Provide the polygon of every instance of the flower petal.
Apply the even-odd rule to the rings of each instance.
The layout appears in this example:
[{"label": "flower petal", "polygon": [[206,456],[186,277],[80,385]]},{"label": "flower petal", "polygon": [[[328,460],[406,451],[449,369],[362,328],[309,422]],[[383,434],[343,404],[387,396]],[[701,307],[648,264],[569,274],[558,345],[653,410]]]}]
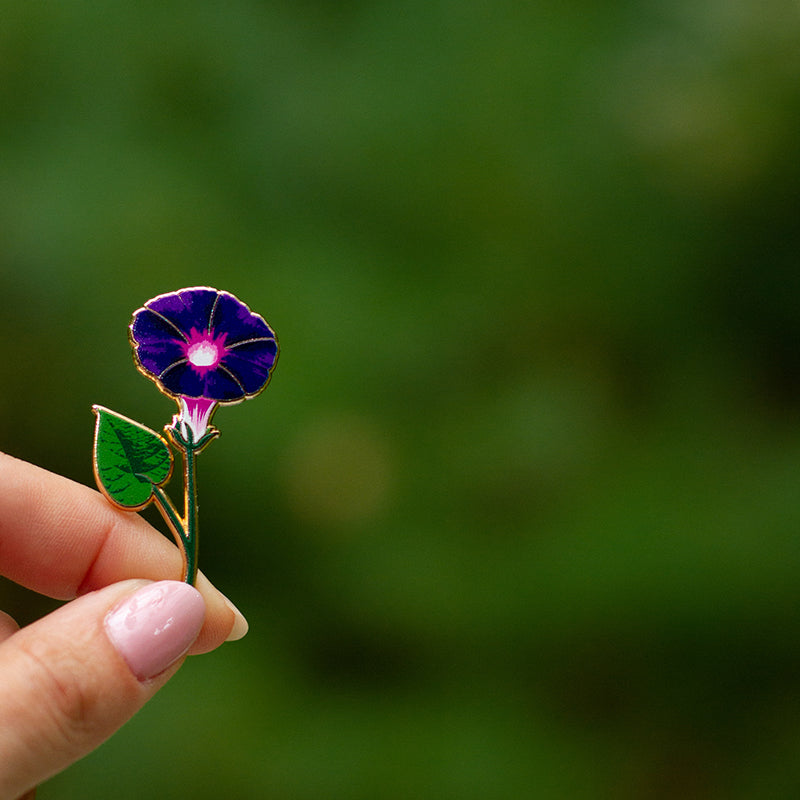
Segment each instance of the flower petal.
[{"label": "flower petal", "polygon": [[183,358],[185,354],[182,345],[183,340],[176,328],[164,318],[148,309],[143,307],[135,316],[131,328],[131,336],[133,340],[135,353],[141,366],[147,371],[158,375],[166,369],[173,363]]},{"label": "flower petal", "polygon": [[147,302],[146,307],[160,314],[172,323],[187,337],[192,328],[200,330],[207,330],[212,313],[219,296],[216,290],[206,287],[195,287],[158,296]]},{"label": "flower petal", "polygon": [[205,383],[203,396],[215,399],[223,403],[237,402],[245,398],[246,392],[242,384],[238,381],[238,377],[230,372],[221,364],[216,370],[208,372],[203,379]]},{"label": "flower petal", "polygon": [[142,344],[164,340],[185,341],[185,335],[181,329],[159,312],[146,306],[135,313],[131,327],[132,335],[136,342]]},{"label": "flower petal", "polygon": [[247,306],[232,295],[226,292],[220,292],[218,301],[214,310],[210,321],[215,331],[220,332],[224,331],[227,335],[225,342],[227,348],[238,342],[254,338],[265,337],[274,339],[275,335],[261,316],[251,311]]},{"label": "flower petal", "polygon": [[162,373],[156,375],[158,381],[168,393],[177,396],[197,397],[208,396],[204,394],[205,380],[185,359],[182,363],[176,363]]},{"label": "flower petal", "polygon": [[258,393],[267,383],[275,363],[277,352],[277,342],[274,340],[257,341],[239,345],[226,354],[223,360],[223,366],[236,376],[243,387],[246,395],[252,395]]}]

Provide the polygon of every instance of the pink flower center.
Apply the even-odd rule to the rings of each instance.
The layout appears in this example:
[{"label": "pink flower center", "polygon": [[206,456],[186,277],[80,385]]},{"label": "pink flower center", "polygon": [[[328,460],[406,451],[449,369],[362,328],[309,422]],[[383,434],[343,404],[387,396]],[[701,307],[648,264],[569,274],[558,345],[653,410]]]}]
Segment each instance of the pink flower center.
[{"label": "pink flower center", "polygon": [[186,356],[191,366],[197,371],[202,374],[217,367],[228,351],[224,344],[227,334],[223,333],[215,338],[212,332],[199,331],[192,329],[185,347]]}]

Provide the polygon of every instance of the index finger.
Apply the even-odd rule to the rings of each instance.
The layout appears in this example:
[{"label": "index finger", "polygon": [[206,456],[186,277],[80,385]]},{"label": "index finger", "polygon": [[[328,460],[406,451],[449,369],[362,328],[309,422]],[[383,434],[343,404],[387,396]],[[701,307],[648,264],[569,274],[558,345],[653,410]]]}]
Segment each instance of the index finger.
[{"label": "index finger", "polygon": [[[54,598],[65,600],[125,579],[181,580],[182,558],[177,548],[164,536],[136,514],[116,509],[97,491],[0,452],[0,574],[25,587]],[[235,614],[226,598],[201,576],[196,586],[204,596],[207,608],[206,622],[194,650],[200,652],[215,647],[227,638],[235,622]]]}]

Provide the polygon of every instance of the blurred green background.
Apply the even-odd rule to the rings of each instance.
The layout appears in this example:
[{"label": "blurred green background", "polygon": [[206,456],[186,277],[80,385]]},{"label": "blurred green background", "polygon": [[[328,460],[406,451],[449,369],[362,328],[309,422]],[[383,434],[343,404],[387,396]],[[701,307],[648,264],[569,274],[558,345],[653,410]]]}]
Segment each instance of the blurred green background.
[{"label": "blurred green background", "polygon": [[[201,568],[243,611],[252,625],[247,639],[190,661],[152,703],[96,753],[42,787],[39,797],[493,800],[497,798],[795,798],[800,796],[800,270],[800,10],[790,0],[667,0],[633,3],[410,0],[175,2],[17,2],[0,2],[0,424],[0,449],[91,485],[92,403],[100,403],[158,429],[169,421],[174,406],[134,370],[125,331],[132,311],[155,294],[201,283],[232,291],[274,325],[282,355],[265,395],[215,416],[223,435],[201,458]],[[27,621],[53,606],[4,582],[2,606]]]}]

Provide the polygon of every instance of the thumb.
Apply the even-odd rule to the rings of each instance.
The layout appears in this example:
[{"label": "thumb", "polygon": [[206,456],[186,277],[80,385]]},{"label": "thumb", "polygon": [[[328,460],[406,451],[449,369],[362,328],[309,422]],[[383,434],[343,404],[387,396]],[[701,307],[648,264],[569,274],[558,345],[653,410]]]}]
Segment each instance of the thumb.
[{"label": "thumb", "polygon": [[172,675],[202,627],[206,609],[200,593],[190,585],[173,581],[148,582],[136,580],[119,583],[78,598],[44,618],[15,633],[0,644],[0,800],[18,797],[23,793],[93,750],[134,714]]}]

